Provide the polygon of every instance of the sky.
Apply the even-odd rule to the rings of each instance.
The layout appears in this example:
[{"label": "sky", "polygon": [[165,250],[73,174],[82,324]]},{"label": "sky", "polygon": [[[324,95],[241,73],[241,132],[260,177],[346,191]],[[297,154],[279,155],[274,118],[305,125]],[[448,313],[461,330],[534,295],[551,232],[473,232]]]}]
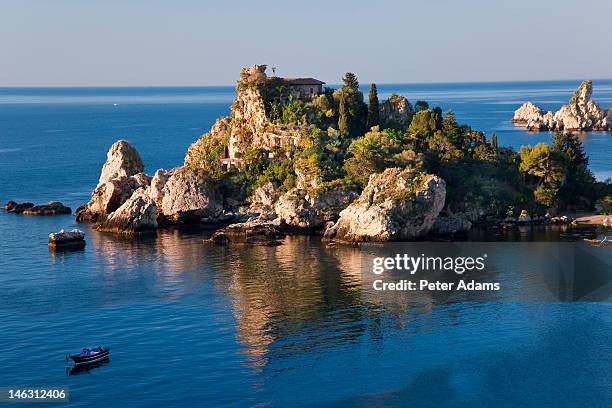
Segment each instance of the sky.
[{"label": "sky", "polygon": [[567,79],[599,79],[612,77],[612,25],[608,22],[612,12],[612,0],[427,0],[413,1],[369,0],[250,1],[240,0],[0,0],[0,86],[170,86],[229,85],[235,83],[241,67],[258,63],[276,67],[280,76],[309,76],[337,84],[345,71],[355,72],[362,83],[411,83]]}]

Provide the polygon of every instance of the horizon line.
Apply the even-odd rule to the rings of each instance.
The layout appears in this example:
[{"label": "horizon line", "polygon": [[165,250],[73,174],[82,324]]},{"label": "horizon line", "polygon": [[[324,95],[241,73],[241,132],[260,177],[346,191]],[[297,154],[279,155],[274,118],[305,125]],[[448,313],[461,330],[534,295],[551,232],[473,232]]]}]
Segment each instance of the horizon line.
[{"label": "horizon line", "polygon": [[[222,88],[233,87],[237,84],[231,84],[205,85],[0,85],[0,89],[49,89],[72,88],[77,89],[94,88],[98,89],[111,88]],[[373,83],[377,85],[433,85],[456,84],[491,84],[514,83],[526,83],[545,82],[549,83],[558,82],[583,81],[587,79],[593,81],[612,81],[612,77],[608,78],[579,79],[575,78],[555,79],[547,79],[541,80],[537,79],[523,80],[499,80],[477,81],[470,80],[464,81],[446,81],[424,82],[370,82],[368,81],[360,82],[360,86],[365,86]],[[340,81],[339,83],[327,83],[331,86],[341,85]]]}]

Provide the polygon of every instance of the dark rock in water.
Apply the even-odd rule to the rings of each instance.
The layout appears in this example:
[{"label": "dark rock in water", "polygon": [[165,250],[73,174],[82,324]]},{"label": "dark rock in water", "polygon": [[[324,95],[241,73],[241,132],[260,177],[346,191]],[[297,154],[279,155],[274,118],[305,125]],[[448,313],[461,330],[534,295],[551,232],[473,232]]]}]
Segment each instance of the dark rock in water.
[{"label": "dark rock in water", "polygon": [[230,243],[230,239],[224,231],[216,231],[207,241],[216,245],[226,245]]},{"label": "dark rock in water", "polygon": [[449,212],[439,215],[435,221],[431,230],[431,233],[438,235],[452,235],[460,233],[465,233],[471,229],[472,224],[464,213],[460,213],[454,214]]},{"label": "dark rock in water", "polygon": [[1,208],[5,209],[8,212],[18,213],[22,213],[23,212],[27,209],[34,207],[34,204],[30,202],[18,203],[14,201],[10,200]]},{"label": "dark rock in water", "polygon": [[84,247],[85,245],[84,233],[80,230],[74,229],[70,231],[66,231],[62,229],[58,232],[49,234],[48,244],[50,248],[56,249],[67,248],[77,248]]},{"label": "dark rock in water", "polygon": [[238,223],[232,224],[220,230],[216,231],[210,239],[206,240],[206,242],[218,245],[237,244],[264,245],[281,245],[280,239],[284,238],[285,234],[280,227],[280,223],[276,223],[255,218],[243,223]]},{"label": "dark rock in water", "polygon": [[23,214],[28,215],[50,215],[67,214],[71,214],[71,209],[65,206],[60,202],[51,201],[46,204],[33,206],[23,211]]}]

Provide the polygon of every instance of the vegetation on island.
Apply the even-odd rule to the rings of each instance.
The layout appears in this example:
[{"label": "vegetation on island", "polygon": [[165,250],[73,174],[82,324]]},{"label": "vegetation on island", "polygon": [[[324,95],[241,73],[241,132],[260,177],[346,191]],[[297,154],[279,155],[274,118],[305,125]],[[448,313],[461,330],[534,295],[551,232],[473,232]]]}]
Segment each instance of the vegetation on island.
[{"label": "vegetation on island", "polygon": [[446,207],[454,211],[481,210],[490,215],[502,217],[512,213],[514,208],[526,209],[535,216],[551,210],[592,209],[597,201],[605,207],[612,202],[612,186],[610,182],[597,182],[588,168],[588,160],[578,136],[557,132],[550,144],[522,147],[519,152],[499,145],[495,133],[489,139],[485,134],[457,121],[452,110],[445,113],[438,107],[430,107],[426,101],[417,101],[405,121],[386,123],[380,115],[379,102],[376,84],[371,84],[366,104],[356,76],[348,72],[343,78],[343,85],[337,89],[325,88],[320,94],[308,99],[293,99],[281,80],[258,73],[250,74],[243,72],[238,85],[239,92],[249,88],[258,90],[262,96],[267,117],[271,124],[293,126],[300,133],[299,146],[290,152],[287,147],[276,146],[272,149],[248,148],[243,155],[244,165],[240,168],[222,172],[219,163],[225,141],[202,141],[195,167],[204,168],[226,194],[243,199],[264,183],[270,182],[285,192],[296,185],[296,173],[306,174],[317,180],[317,189],[323,189],[342,184],[359,190],[364,188],[370,176],[390,167],[410,168],[414,171],[439,175],[446,181],[447,194]]}]

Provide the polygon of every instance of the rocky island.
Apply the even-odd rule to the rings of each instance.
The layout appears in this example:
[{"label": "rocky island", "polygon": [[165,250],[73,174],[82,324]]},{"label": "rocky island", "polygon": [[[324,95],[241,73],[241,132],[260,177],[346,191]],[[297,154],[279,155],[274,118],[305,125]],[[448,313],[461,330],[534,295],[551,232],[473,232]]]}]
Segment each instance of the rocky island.
[{"label": "rocky island", "polygon": [[573,94],[568,104],[561,107],[557,112],[545,111],[530,102],[524,103],[520,108],[515,111],[512,121],[516,124],[524,126],[531,131],[543,131],[552,130],[573,131],[596,130],[612,130],[612,109],[602,109],[596,103],[591,100],[592,96],[592,82],[586,79]]},{"label": "rocky island", "polygon": [[220,117],[209,130],[189,147],[182,166],[169,170],[159,169],[151,176],[144,173],[144,164],[137,150],[123,139],[111,146],[91,200],[76,211],[76,221],[93,223],[98,230],[127,234],[150,233],[161,227],[192,223],[212,225],[219,228],[210,240],[215,243],[275,241],[287,232],[322,234],[326,239],[350,242],[418,239],[431,234],[453,234],[467,231],[475,224],[512,218],[515,212],[528,211],[535,217],[567,208],[592,208],[599,199],[610,194],[609,185],[597,184],[587,167],[588,161],[577,138],[567,134],[557,134],[552,146],[544,144],[524,148],[518,153],[508,148],[498,147],[495,135],[487,138],[483,133],[457,123],[452,112],[445,113],[421,100],[412,105],[404,96],[394,95],[379,103],[376,86],[372,83],[366,104],[355,75],[347,72],[339,89],[323,88],[323,82],[310,78],[282,78],[266,75],[266,65],[254,65],[241,71],[229,117]]}]

